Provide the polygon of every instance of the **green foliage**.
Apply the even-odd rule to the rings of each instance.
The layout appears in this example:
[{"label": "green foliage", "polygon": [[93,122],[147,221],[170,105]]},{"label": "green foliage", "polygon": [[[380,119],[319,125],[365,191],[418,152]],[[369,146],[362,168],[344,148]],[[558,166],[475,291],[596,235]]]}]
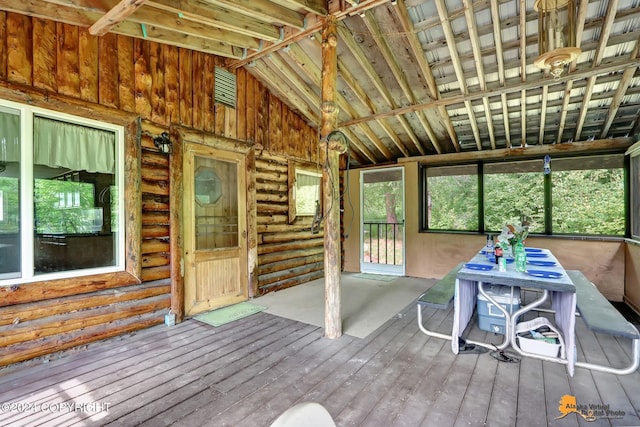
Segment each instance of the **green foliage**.
[{"label": "green foliage", "polygon": [[34,200],[37,233],[59,233],[72,234],[86,232],[87,220],[85,211],[94,207],[94,189],[93,184],[55,180],[35,179]]},{"label": "green foliage", "polygon": [[15,178],[4,178],[0,177],[0,191],[2,194],[3,206],[0,208],[3,209],[3,219],[0,223],[0,233],[19,233],[19,180]]},{"label": "green foliage", "polygon": [[[624,186],[624,169],[598,169],[594,170],[576,170],[552,172],[552,233],[557,234],[625,235]],[[544,178],[543,173],[514,173],[510,174],[488,174],[484,176],[484,200],[485,230],[498,233],[506,223],[517,223],[523,214],[530,218],[529,232],[534,233],[545,233]],[[478,231],[477,177],[473,175],[429,177],[427,183],[430,199],[429,229]]]},{"label": "green foliage", "polygon": [[436,230],[459,230],[472,231],[478,229],[478,188],[476,175],[460,175],[456,176],[447,176],[429,177],[427,184],[429,195],[429,228]]},{"label": "green foliage", "polygon": [[[402,181],[390,181],[384,182],[368,183],[364,184],[363,211],[363,217],[365,222],[387,222],[387,217],[392,214],[398,217],[402,217],[402,206],[403,194]],[[388,197],[389,194],[396,203],[388,207],[386,202]]]},{"label": "green foliage", "polygon": [[526,215],[530,220],[529,231],[533,233],[544,233],[544,182],[543,175],[539,173],[515,173],[513,174],[489,174],[484,176],[485,230],[498,233],[508,223],[514,224],[519,222],[522,215]]},{"label": "green foliage", "polygon": [[624,177],[622,169],[607,170],[603,169],[592,170],[562,171],[553,173],[553,230],[557,233],[569,233],[607,235],[623,235],[625,230],[624,189]]}]

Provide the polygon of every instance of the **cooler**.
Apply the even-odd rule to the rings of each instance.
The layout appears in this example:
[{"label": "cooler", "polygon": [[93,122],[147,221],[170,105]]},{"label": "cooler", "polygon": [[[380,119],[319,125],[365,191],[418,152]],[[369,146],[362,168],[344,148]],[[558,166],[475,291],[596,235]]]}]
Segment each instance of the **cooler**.
[{"label": "cooler", "polygon": [[[478,321],[480,330],[501,334],[505,335],[505,319],[504,314],[482,295],[478,293],[477,301]],[[486,293],[510,313],[513,313],[520,308],[520,288],[507,286],[487,284],[483,287]]]}]

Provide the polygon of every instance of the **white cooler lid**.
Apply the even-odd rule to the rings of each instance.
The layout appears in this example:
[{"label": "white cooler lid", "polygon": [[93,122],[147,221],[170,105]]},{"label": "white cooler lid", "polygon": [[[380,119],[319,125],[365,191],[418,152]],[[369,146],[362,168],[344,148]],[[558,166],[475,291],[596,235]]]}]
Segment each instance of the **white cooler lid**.
[{"label": "white cooler lid", "polygon": [[[489,295],[499,303],[504,304],[520,304],[520,288],[501,285],[485,284],[484,287],[485,292]],[[478,299],[484,301],[488,300],[480,293],[478,293]]]}]

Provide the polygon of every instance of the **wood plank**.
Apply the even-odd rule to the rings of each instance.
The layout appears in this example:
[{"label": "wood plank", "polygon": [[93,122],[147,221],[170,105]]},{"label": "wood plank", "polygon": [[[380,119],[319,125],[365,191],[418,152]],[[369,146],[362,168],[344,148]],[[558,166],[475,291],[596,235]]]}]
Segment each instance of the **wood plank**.
[{"label": "wood plank", "polygon": [[56,61],[56,25],[55,21],[37,19],[32,19],[33,29],[33,86],[48,91],[57,92],[56,73],[57,62]]},{"label": "wood plank", "polygon": [[80,93],[80,98],[88,102],[97,103],[99,98],[98,92],[99,90],[99,67],[98,38],[90,35],[86,29],[81,28],[78,32],[79,39],[78,44],[79,77]]},{"label": "wood plank", "polygon": [[162,125],[168,125],[166,114],[165,87],[165,65],[164,48],[162,44],[153,42],[149,42],[149,69],[151,80],[150,94],[151,112],[151,120],[155,123]]},{"label": "wood plank", "polygon": [[[309,334],[308,329],[316,328],[290,322],[281,319],[256,332],[240,341],[236,337],[211,343],[197,343],[182,350],[187,354],[179,358],[160,360],[153,358],[142,361],[136,366],[121,373],[121,379],[116,381],[108,378],[98,382],[99,388],[95,388],[96,384],[92,384],[94,389],[92,394],[98,400],[110,398],[113,406],[110,410],[110,417],[118,418],[128,413],[132,407],[138,408],[142,405],[160,404],[165,409],[166,405],[161,402],[167,386],[174,389],[180,388],[194,381],[198,382],[200,387],[204,384],[215,385],[220,376],[228,373],[229,368],[243,369],[249,363],[257,364],[258,360],[277,350],[278,346],[287,341],[296,339],[299,333]],[[131,388],[113,396],[109,390],[125,387],[132,381],[149,388],[149,392],[141,395]],[[76,419],[77,414],[67,414],[60,417],[56,417],[56,421]],[[76,398],[84,391],[80,389],[67,391],[70,397]],[[204,419],[206,411],[202,410],[195,414],[196,419]],[[246,340],[255,341],[253,346],[248,346]],[[224,342],[227,347],[221,347]]]},{"label": "wood plank", "polygon": [[[179,113],[180,123],[185,126],[192,126],[193,120],[192,108],[194,93],[192,86],[193,79],[189,78],[179,78]],[[185,49],[179,49],[179,76],[193,76],[193,72],[192,51]]]},{"label": "wood plank", "polygon": [[237,90],[236,103],[236,108],[232,113],[235,117],[236,122],[235,136],[238,139],[245,141],[247,140],[247,128],[246,111],[248,107],[247,104],[247,81],[248,75],[245,69],[239,69],[235,71],[236,75],[236,86]]},{"label": "wood plank", "polygon": [[24,15],[12,14],[8,14],[5,22],[6,40],[6,63],[7,69],[6,74],[8,82],[27,85],[31,85],[33,78],[32,74],[33,70],[32,63],[33,54],[32,43],[32,24],[30,18]]},{"label": "wood plank", "polygon": [[163,47],[164,54],[165,76],[165,97],[166,119],[166,124],[176,123],[180,122],[179,110],[180,94],[180,86],[179,81],[181,80],[179,72],[179,49],[173,46],[165,45]]},{"label": "wood plank", "polygon": [[79,42],[79,27],[61,23],[57,23],[57,60],[56,77],[58,93],[76,98],[80,98],[80,85]]},{"label": "wood plank", "polygon": [[152,86],[153,84],[150,67],[150,43],[139,39],[134,39],[133,50],[134,54],[135,104],[135,111],[144,119],[151,120],[153,111],[152,104]]},{"label": "wood plank", "polygon": [[215,103],[214,99],[215,85],[215,58],[210,55],[204,55],[203,72],[203,106],[202,104],[203,112],[203,125],[202,129],[208,132],[212,132],[221,135],[223,134],[216,129]]},{"label": "wood plank", "polygon": [[136,112],[135,90],[136,86],[135,81],[135,69],[134,42],[132,38],[119,35],[117,37],[117,45],[118,55],[117,59],[118,69],[118,102],[121,109],[128,112]]},{"label": "wood plank", "polygon": [[205,119],[204,115],[205,113],[205,62],[205,54],[198,52],[193,52],[192,67],[193,72],[192,87],[193,98],[192,109],[192,124],[194,129],[204,129]]},{"label": "wood plank", "polygon": [[4,80],[7,79],[7,58],[8,54],[7,45],[7,33],[6,29],[7,13],[4,11],[0,11],[0,80]]},{"label": "wood plank", "polygon": [[256,104],[257,81],[253,76],[247,73],[246,78],[246,105],[245,116],[247,133],[246,138],[247,141],[256,141],[256,117],[257,113]]},{"label": "wood plank", "polygon": [[117,35],[110,33],[103,36],[98,39],[99,58],[98,57],[99,93],[98,98],[101,105],[117,108],[119,107],[118,96],[119,83],[118,78],[118,40]]},{"label": "wood plank", "polygon": [[[416,328],[416,304],[412,303],[363,340],[345,336],[333,341],[323,338],[322,329],[265,313],[261,313],[215,328],[190,319],[172,327],[160,325],[122,337],[107,340],[56,355],[47,364],[37,360],[4,368],[0,379],[0,401],[29,401],[56,403],[79,400],[88,394],[98,402],[111,402],[109,412],[99,413],[101,425],[199,425],[215,420],[217,425],[267,426],[283,412],[298,402],[312,401],[321,403],[338,422],[366,426],[395,425],[507,425],[530,426],[559,424],[569,426],[638,425],[637,409],[640,405],[640,373],[618,376],[578,368],[574,377],[569,377],[563,365],[526,358],[517,364],[501,363],[487,355],[453,355],[448,341],[426,336]],[[603,357],[612,362],[629,356],[628,343],[611,337],[592,334],[579,319],[577,327],[579,358],[584,350],[593,352],[589,360],[595,363]],[[602,404],[626,412],[622,419],[601,418],[589,423],[573,414],[557,421],[559,400],[565,394],[575,396],[579,405]],[[61,424],[75,422],[90,423],[90,414],[65,411],[3,413],[0,424],[27,425],[38,423]],[[444,331],[451,328],[453,311],[425,308],[422,313],[429,329]],[[468,332],[470,338],[492,341],[496,337],[478,329],[475,323]],[[255,408],[262,408],[257,419]]]}]

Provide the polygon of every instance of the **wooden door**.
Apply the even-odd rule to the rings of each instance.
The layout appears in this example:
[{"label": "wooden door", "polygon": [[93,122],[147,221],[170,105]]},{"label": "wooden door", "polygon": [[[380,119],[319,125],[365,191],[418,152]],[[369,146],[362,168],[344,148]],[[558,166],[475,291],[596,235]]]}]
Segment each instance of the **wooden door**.
[{"label": "wooden door", "polygon": [[194,315],[201,312],[247,300],[248,296],[246,225],[247,204],[245,163],[245,154],[222,150],[205,145],[187,142],[184,146],[183,166],[184,200],[184,250],[185,310],[187,315]]}]

